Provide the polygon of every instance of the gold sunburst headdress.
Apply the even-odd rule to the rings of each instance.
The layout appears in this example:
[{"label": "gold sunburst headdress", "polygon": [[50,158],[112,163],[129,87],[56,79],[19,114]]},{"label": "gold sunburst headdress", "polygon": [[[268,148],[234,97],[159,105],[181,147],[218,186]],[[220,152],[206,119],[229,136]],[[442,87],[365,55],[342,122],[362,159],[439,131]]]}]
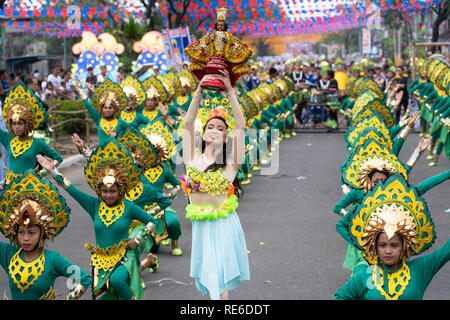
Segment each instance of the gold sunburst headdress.
[{"label": "gold sunburst headdress", "polygon": [[108,79],[99,85],[94,93],[93,98],[93,104],[97,111],[101,116],[102,112],[102,107],[112,105],[115,111],[113,117],[118,118],[121,111],[128,103],[127,96],[119,85],[110,79]]},{"label": "gold sunburst headdress", "polygon": [[401,236],[403,240],[403,249],[401,259],[408,259],[410,256],[422,253],[432,245],[436,237],[434,224],[425,202],[418,194],[414,186],[409,186],[401,174],[395,174],[382,183],[378,183],[374,189],[368,192],[360,204],[351,209],[348,229],[351,240],[357,248],[363,251],[366,259],[372,264],[376,264],[378,259],[376,248],[376,241],[377,237],[380,232],[385,232],[388,238],[392,238],[396,234]]},{"label": "gold sunburst headdress", "polygon": [[168,94],[166,89],[162,82],[158,79],[154,76],[147,78],[142,84],[147,95],[147,99],[158,98],[160,102],[164,103],[165,102],[166,102],[168,98]]},{"label": "gold sunburst headdress", "polygon": [[[176,148],[172,137],[172,133],[167,127],[161,119],[157,119],[157,120],[150,123],[145,127],[141,129],[141,133],[146,136],[149,141],[157,148],[160,154],[160,159],[164,159],[161,161],[164,161],[174,156],[176,152]],[[156,141],[153,135],[150,137],[153,137],[151,140],[148,136],[152,134],[156,134],[164,139],[164,144],[160,143],[159,139],[157,144],[153,143]]]},{"label": "gold sunburst headdress", "polygon": [[108,139],[97,147],[92,153],[84,169],[86,180],[91,187],[97,194],[100,198],[101,193],[100,188],[102,184],[106,185],[109,189],[113,184],[118,184],[120,196],[123,196],[137,184],[139,183],[140,176],[140,172],[132,156],[125,147],[120,145],[116,140]]},{"label": "gold sunburst headdress", "polygon": [[24,83],[20,82],[10,90],[5,100],[2,110],[3,119],[5,119],[8,131],[12,133],[11,122],[16,122],[22,119],[28,124],[27,134],[30,134],[32,130],[42,127],[47,121],[48,115],[39,100],[30,89],[26,87]]},{"label": "gold sunburst headdress", "polygon": [[149,168],[154,166],[158,161],[159,153],[155,146],[142,134],[138,131],[131,127],[129,127],[121,133],[117,138],[117,141],[128,150],[128,152],[132,155],[135,162],[140,169],[141,173],[145,172]]},{"label": "gold sunburst headdress", "polygon": [[133,96],[136,101],[138,107],[140,105],[146,100],[146,94],[143,86],[141,82],[135,77],[131,74],[129,74],[120,82],[120,86],[127,97],[128,102]]},{"label": "gold sunburst headdress", "polygon": [[183,87],[189,87],[190,91],[192,92],[196,90],[198,83],[198,81],[196,77],[188,70],[184,70],[177,74],[180,82],[180,86]]},{"label": "gold sunburst headdress", "polygon": [[371,188],[370,174],[375,170],[388,172],[391,175],[395,173],[400,173],[407,180],[407,174],[406,170],[402,164],[389,148],[378,143],[378,141],[369,138],[365,143],[354,150],[349,154],[344,164],[341,168],[342,178],[345,183],[353,188],[358,189],[370,190]]},{"label": "gold sunburst headdress", "polygon": [[43,240],[48,239],[52,241],[68,225],[70,218],[70,209],[67,205],[65,200],[54,185],[45,179],[40,177],[32,170],[28,170],[22,175],[11,182],[4,191],[0,203],[0,230],[13,242],[17,242],[18,226],[30,227],[32,225],[38,225],[41,229]]}]

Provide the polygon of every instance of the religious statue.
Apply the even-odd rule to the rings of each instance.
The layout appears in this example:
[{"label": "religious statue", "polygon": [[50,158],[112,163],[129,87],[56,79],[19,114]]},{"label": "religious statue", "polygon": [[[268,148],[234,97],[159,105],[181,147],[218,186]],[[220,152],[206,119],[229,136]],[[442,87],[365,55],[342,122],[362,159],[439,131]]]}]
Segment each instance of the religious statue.
[{"label": "religious statue", "polygon": [[[235,86],[240,77],[249,72],[247,62],[253,54],[253,50],[246,44],[242,42],[228,31],[228,25],[226,21],[226,16],[229,11],[225,8],[220,8],[216,10],[217,18],[213,31],[209,33],[197,41],[185,48],[185,52],[191,60],[189,69],[197,78],[200,81],[205,74],[219,74],[219,70],[228,70],[232,86]],[[207,89],[217,91],[226,90],[222,82],[218,80],[212,80],[202,85]]]}]

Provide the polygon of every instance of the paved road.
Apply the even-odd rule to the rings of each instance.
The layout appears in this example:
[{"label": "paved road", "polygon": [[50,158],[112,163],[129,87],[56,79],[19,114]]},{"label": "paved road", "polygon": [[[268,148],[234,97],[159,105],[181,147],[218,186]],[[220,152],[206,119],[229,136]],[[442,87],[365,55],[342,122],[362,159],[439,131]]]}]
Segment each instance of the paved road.
[{"label": "paved road", "polygon": [[[342,267],[347,244],[334,229],[339,217],[332,212],[333,206],[343,195],[339,187],[340,174],[338,168],[346,158],[343,133],[320,133],[304,132],[281,143],[279,150],[279,170],[275,175],[265,176],[255,174],[250,185],[245,186],[245,194],[239,205],[238,212],[245,234],[249,255],[251,280],[243,283],[235,290],[230,292],[230,298],[251,300],[278,299],[288,300],[317,299],[321,300],[332,299],[334,294],[348,279],[350,271]],[[156,274],[144,272],[144,279],[147,285],[144,299],[209,299],[196,290],[193,279],[189,277],[190,261],[191,229],[190,221],[184,218],[186,201],[183,194],[179,194],[171,207],[176,210],[181,221],[183,236],[180,243],[184,253],[181,257],[171,257],[169,247],[161,247],[159,254],[161,268]],[[94,243],[93,223],[77,202],[67,196],[72,212],[71,222],[61,236],[47,246],[50,250],[56,250],[85,269],[89,271],[89,254],[84,248],[85,243]],[[446,182],[424,195],[437,227],[437,239],[430,252],[441,246],[448,238],[450,227],[450,212],[445,212],[450,206],[449,194],[450,182]],[[450,264],[446,264],[432,281],[425,295],[424,299],[448,299],[450,295]],[[424,156],[413,170],[410,177],[412,184],[450,168],[449,160],[443,155],[440,166],[429,168]],[[65,169],[66,176],[78,187],[94,195],[84,180],[81,164]],[[405,163],[419,140],[417,134],[411,134],[400,153],[400,159]],[[65,279],[58,279],[55,288],[58,299],[66,294]],[[0,271],[0,292],[9,296],[6,273]],[[83,298],[90,299],[90,290]],[[176,173],[180,176],[181,166]]]}]

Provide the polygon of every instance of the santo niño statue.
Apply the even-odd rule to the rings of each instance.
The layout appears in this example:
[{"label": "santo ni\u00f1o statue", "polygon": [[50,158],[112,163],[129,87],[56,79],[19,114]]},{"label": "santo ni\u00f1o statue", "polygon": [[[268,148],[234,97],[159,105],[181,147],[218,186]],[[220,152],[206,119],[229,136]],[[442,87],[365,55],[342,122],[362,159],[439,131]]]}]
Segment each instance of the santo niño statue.
[{"label": "santo ni\u00f1o statue", "polygon": [[[250,58],[253,54],[253,50],[246,44],[242,42],[228,31],[228,25],[226,21],[226,17],[228,10],[225,8],[220,8],[216,10],[217,18],[213,31],[209,33],[197,41],[185,48],[185,52],[191,60],[189,69],[200,81],[205,74],[218,73],[218,69],[226,69],[230,75],[231,84],[234,86],[241,76],[247,73],[249,70],[247,63]],[[219,81],[212,81],[204,85],[210,90],[225,90],[223,84]]]}]

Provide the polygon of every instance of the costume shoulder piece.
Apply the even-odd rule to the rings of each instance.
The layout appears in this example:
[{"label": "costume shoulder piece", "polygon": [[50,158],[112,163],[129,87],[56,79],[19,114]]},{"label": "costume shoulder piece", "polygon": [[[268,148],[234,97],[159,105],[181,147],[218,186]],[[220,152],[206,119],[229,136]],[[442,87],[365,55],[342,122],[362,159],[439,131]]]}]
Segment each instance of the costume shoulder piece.
[{"label": "costume shoulder piece", "polygon": [[10,238],[12,241],[16,241],[17,233],[17,225],[22,225],[25,227],[36,224],[40,226],[44,233],[45,238],[53,241],[54,237],[60,234],[69,222],[70,216],[70,209],[56,187],[44,178],[40,178],[33,170],[28,170],[22,175],[11,182],[4,191],[0,204],[0,229],[5,236]]},{"label": "costume shoulder piece", "polygon": [[395,174],[382,183],[378,183],[376,187],[367,193],[360,204],[354,207],[349,213],[350,214],[349,233],[353,243],[359,249],[363,251],[365,256],[369,263],[376,264],[378,258],[375,245],[376,239],[379,232],[385,232],[389,239],[396,234],[402,236],[405,241],[402,255],[402,259],[407,259],[410,255],[414,255],[422,253],[432,245],[436,236],[435,227],[425,202],[417,193],[414,187],[409,185],[401,174]]}]

